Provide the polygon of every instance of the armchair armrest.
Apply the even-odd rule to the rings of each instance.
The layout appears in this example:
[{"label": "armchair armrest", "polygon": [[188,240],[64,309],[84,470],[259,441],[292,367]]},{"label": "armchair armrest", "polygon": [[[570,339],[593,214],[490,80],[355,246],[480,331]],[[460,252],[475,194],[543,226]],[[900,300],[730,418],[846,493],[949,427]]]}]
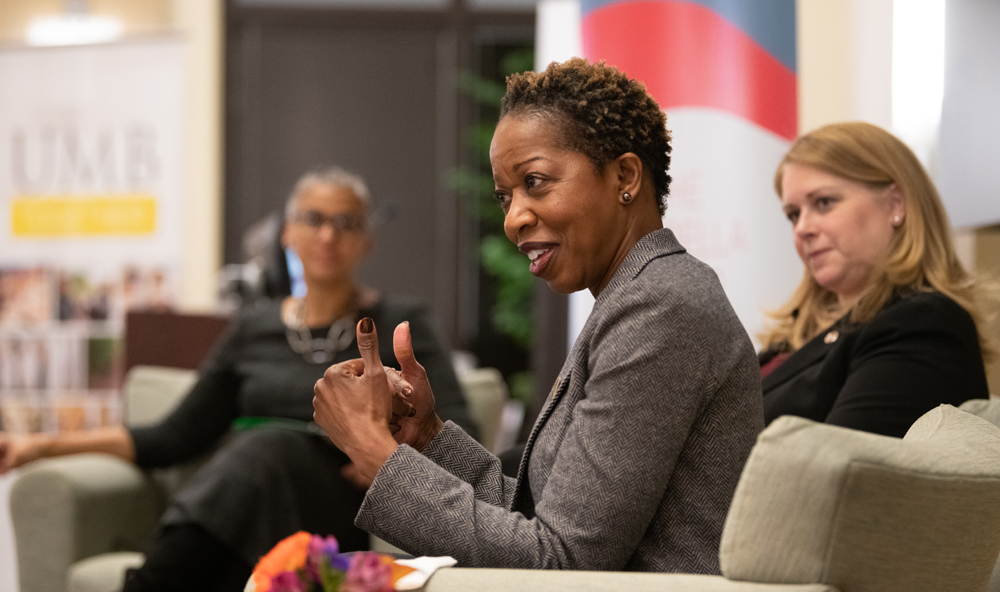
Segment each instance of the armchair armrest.
[{"label": "armchair armrest", "polygon": [[67,568],[75,561],[97,554],[112,551],[138,550],[155,525],[165,506],[165,497],[153,480],[132,464],[111,456],[99,454],[80,454],[34,462],[21,472],[10,491],[10,508],[16,541],[21,590],[33,592],[62,592],[65,587]]},{"label": "armchair armrest", "polygon": [[446,568],[434,573],[424,588],[424,592],[455,592],[469,590],[477,590],[483,592],[499,592],[511,590],[534,590],[540,592],[551,592],[567,590],[578,592],[613,590],[628,590],[636,592],[661,592],[667,590],[681,592],[839,592],[834,586],[818,584],[768,584],[732,581],[721,576],[628,572],[606,572],[538,570]]}]

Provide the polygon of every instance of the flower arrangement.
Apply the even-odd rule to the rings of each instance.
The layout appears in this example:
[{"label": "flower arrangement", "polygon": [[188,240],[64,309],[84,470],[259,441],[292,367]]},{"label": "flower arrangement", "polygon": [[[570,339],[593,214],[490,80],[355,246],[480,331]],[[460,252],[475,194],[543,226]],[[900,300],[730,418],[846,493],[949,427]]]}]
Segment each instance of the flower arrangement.
[{"label": "flower arrangement", "polygon": [[395,590],[394,584],[401,578],[414,570],[409,567],[397,565],[392,557],[369,552],[359,552],[352,555],[340,555],[338,541],[332,536],[323,537],[300,531],[281,541],[259,561],[253,572],[248,590],[256,592],[391,592]]}]

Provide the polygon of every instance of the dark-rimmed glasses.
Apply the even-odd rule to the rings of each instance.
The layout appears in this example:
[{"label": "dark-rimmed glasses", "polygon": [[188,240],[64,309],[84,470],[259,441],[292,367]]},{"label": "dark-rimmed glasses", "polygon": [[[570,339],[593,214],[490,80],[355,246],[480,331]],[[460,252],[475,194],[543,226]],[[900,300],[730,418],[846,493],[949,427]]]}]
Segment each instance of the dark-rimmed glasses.
[{"label": "dark-rimmed glasses", "polygon": [[324,225],[329,224],[336,234],[356,232],[360,231],[364,229],[364,221],[363,217],[349,214],[336,214],[331,216],[327,216],[315,210],[297,211],[289,220],[294,223],[301,224],[313,231],[318,232]]}]

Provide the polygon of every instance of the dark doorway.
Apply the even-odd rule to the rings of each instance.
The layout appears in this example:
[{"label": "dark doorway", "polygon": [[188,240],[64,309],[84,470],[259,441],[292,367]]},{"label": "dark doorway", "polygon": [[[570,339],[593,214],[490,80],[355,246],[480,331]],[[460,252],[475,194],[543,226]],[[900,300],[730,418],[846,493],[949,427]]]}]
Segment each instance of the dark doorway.
[{"label": "dark doorway", "polygon": [[376,200],[395,204],[395,216],[377,231],[377,247],[361,273],[363,281],[385,292],[409,295],[431,305],[443,334],[457,348],[478,333],[478,235],[476,223],[448,183],[452,173],[465,156],[460,134],[472,109],[458,91],[456,81],[459,69],[475,67],[476,43],[484,30],[532,34],[534,13],[473,12],[460,2],[446,9],[422,11],[262,8],[230,2],[227,11],[227,133],[225,231],[225,258],[228,263],[242,262],[241,241],[246,229],[282,205],[299,174],[318,164],[339,164],[365,177]]}]

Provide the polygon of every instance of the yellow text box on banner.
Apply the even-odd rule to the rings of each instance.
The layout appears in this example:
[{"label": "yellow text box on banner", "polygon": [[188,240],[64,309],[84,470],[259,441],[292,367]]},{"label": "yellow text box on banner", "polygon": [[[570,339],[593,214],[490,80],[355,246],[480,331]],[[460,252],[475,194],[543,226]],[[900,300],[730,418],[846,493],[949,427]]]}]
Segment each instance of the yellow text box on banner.
[{"label": "yellow text box on banner", "polygon": [[11,222],[13,236],[24,238],[53,238],[79,236],[132,236],[154,234],[157,223],[157,199],[149,194],[104,194],[100,195],[34,196],[19,196],[12,199]]}]

